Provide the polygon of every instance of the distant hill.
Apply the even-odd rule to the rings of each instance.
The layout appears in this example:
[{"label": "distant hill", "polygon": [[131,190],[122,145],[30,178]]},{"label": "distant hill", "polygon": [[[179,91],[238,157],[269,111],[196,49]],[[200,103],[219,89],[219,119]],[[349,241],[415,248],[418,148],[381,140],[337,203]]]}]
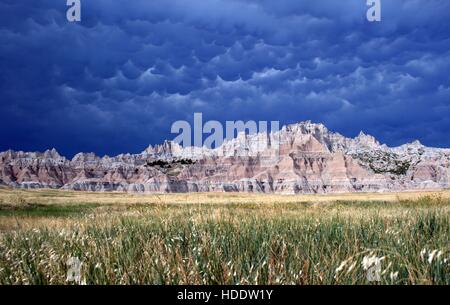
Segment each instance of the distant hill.
[{"label": "distant hill", "polygon": [[225,142],[216,149],[193,147],[184,148],[176,143],[168,141],[154,147],[150,146],[140,154],[123,154],[113,157],[99,157],[92,153],[79,153],[70,160],[60,155],[54,149],[43,152],[19,152],[10,150],[0,153],[0,184],[18,188],[55,188],[90,191],[157,192],[252,192],[275,193],[319,193],[393,191],[449,188],[450,172],[449,167],[450,149],[425,147],[419,141],[392,148],[380,143],[373,137],[362,132],[355,138],[348,138],[330,131],[323,125],[308,121],[286,126],[274,133],[260,133],[252,135],[239,134],[237,138]]}]

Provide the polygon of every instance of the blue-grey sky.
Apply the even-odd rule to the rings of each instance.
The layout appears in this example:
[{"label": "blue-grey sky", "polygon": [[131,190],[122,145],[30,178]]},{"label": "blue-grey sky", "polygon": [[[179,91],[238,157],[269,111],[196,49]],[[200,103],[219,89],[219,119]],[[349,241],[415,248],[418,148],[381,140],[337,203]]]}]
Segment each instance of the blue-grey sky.
[{"label": "blue-grey sky", "polygon": [[377,137],[381,142],[396,145],[417,139],[429,146],[450,147],[450,0],[382,0],[382,21],[370,24],[366,19],[366,0],[241,0],[81,0],[81,23],[69,23],[66,18],[66,0],[0,0],[0,150],[43,150],[54,147],[68,157],[79,151],[92,151],[102,155],[141,151],[149,144],[155,144],[174,137],[170,132],[171,123],[180,119],[193,120],[193,112],[202,112],[205,120],[278,120],[283,124],[306,120],[323,123],[328,127],[347,136],[356,136],[361,129]]}]

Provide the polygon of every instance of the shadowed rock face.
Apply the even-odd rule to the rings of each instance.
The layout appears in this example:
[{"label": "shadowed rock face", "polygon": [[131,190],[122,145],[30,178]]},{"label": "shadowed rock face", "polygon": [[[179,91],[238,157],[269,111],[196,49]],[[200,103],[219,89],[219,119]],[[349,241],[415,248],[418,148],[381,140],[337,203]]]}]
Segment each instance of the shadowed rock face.
[{"label": "shadowed rock face", "polygon": [[327,130],[326,126],[307,122],[285,126],[277,133],[248,135],[241,134],[235,139],[225,142],[220,148],[212,149],[195,147],[183,148],[174,142],[167,142],[147,149],[138,155],[124,154],[113,157],[99,157],[92,153],[78,153],[71,161],[60,155],[56,150],[48,150],[43,153],[7,151],[0,153],[0,184],[21,188],[56,188],[87,191],[162,192],[253,192],[276,193],[322,193],[345,192],[394,191],[421,189],[440,189],[449,187],[450,173],[449,169],[450,149],[427,148],[418,141],[393,148],[382,145],[374,138],[361,132],[356,138],[347,138]]}]

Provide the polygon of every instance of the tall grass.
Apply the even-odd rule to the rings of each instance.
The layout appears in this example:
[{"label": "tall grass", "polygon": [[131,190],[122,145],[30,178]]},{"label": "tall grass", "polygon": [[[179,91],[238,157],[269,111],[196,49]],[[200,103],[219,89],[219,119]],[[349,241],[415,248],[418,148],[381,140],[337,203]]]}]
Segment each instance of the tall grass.
[{"label": "tall grass", "polygon": [[[78,257],[83,263],[81,271],[83,281],[87,284],[450,284],[450,250],[449,246],[450,226],[448,213],[437,209],[421,210],[410,208],[389,218],[377,210],[366,206],[364,215],[343,213],[341,203],[333,213],[313,214],[303,213],[295,214],[288,213],[291,206],[277,214],[277,208],[263,213],[255,213],[252,208],[243,209],[239,206],[218,209],[213,206],[178,206],[176,210],[163,206],[139,207],[135,214],[127,216],[122,214],[107,221],[95,215],[84,216],[69,226],[58,229],[46,227],[5,232],[0,237],[0,284],[66,284],[67,260],[71,257]],[[365,257],[381,258],[381,276],[379,282],[369,282],[363,262]],[[298,209],[312,209],[300,205]]]}]

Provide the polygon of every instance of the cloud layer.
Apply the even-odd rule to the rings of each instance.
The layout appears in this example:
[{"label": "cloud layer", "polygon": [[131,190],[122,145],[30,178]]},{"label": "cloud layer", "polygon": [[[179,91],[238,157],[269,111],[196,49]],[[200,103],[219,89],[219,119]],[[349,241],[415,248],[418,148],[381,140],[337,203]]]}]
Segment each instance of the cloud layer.
[{"label": "cloud layer", "polygon": [[310,119],[348,136],[354,136],[362,129],[390,145],[397,145],[417,138],[427,145],[450,147],[450,25],[448,0],[382,0],[382,22],[370,24],[365,18],[367,7],[364,0],[269,1],[229,0],[114,0],[82,0],[82,23],[67,23],[65,0],[16,1],[0,0],[0,149],[42,150],[53,146],[68,156],[79,151],[94,151],[100,154],[142,151],[146,146],[173,137],[170,133],[171,122],[181,119],[193,120],[193,112],[203,112],[205,120],[279,120],[284,124]]}]

